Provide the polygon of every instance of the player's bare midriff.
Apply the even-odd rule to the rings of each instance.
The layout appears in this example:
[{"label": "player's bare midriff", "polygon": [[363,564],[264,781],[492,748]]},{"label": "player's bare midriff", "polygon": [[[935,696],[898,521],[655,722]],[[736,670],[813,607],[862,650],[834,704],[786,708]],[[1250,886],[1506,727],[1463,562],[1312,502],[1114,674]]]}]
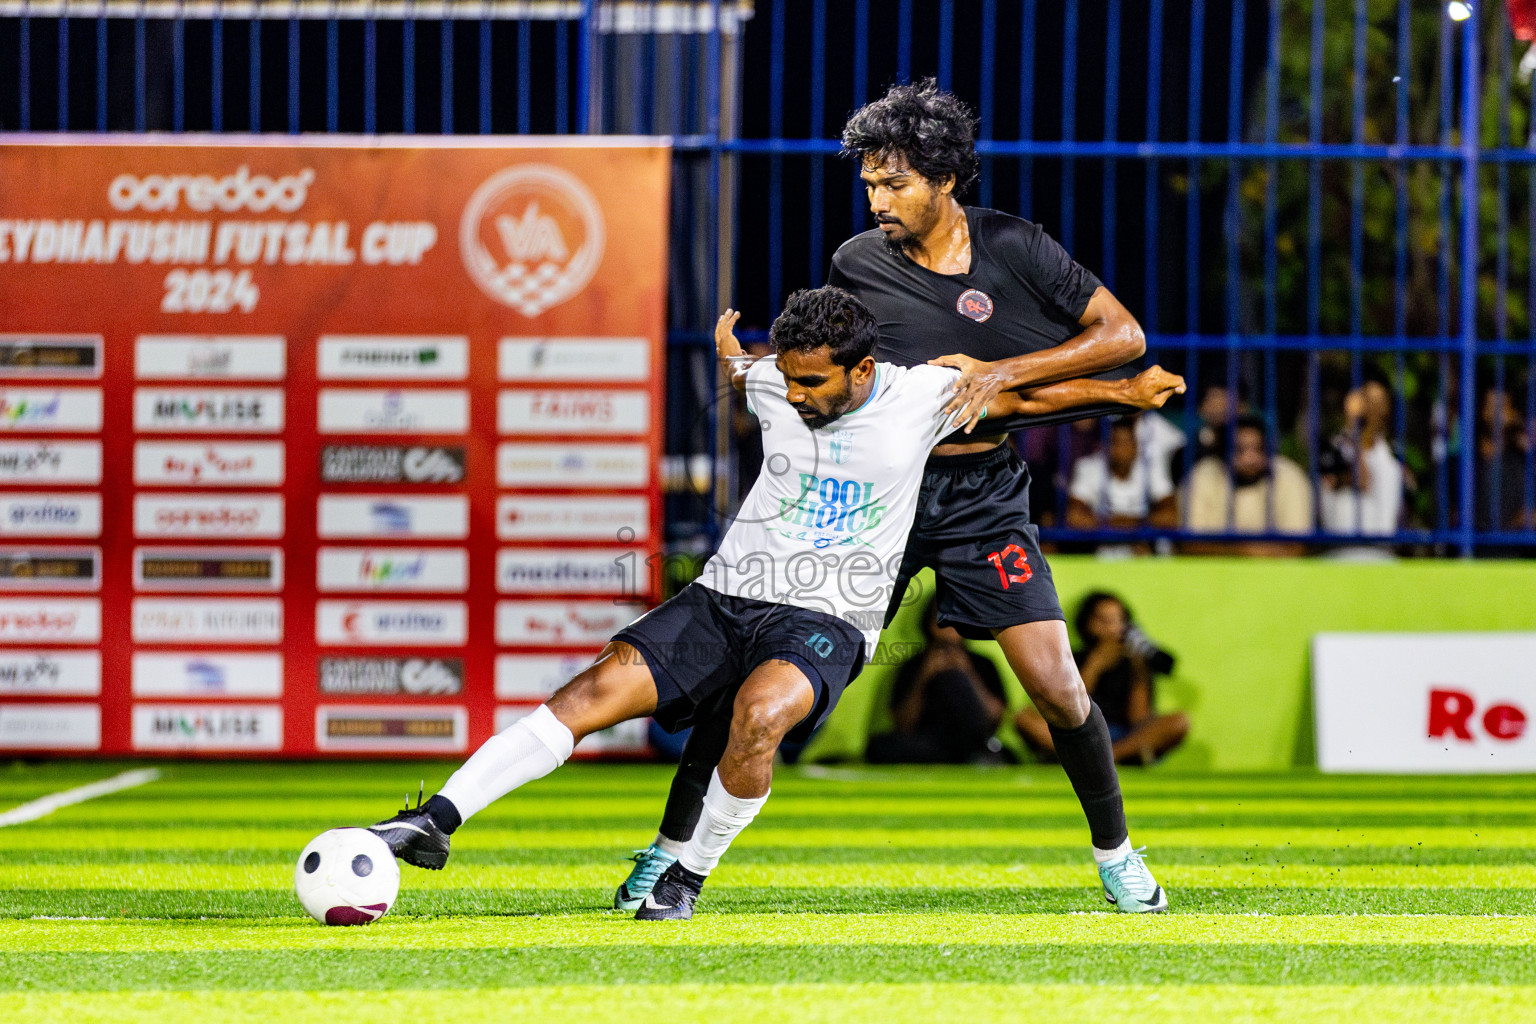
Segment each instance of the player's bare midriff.
[{"label": "player's bare midriff", "polygon": [[942,444],[933,448],[930,454],[934,457],[952,456],[970,454],[985,451],[996,447],[1005,440],[1005,435],[992,435],[967,442]]}]

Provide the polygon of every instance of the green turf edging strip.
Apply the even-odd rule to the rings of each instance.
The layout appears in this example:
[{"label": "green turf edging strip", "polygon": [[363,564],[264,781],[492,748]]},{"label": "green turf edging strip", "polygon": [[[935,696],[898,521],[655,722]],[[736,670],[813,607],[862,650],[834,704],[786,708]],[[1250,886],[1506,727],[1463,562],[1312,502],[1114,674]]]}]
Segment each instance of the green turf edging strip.
[{"label": "green turf edging strip", "polygon": [[1216,944],[1461,945],[1529,946],[1536,942],[1536,917],[1356,915],[1167,915],[1136,917],[1114,914],[753,914],[704,914],[682,927],[655,927],[612,911],[581,914],[487,918],[458,917],[423,920],[388,917],[364,929],[323,928],[306,919],[276,919],[260,923],[222,921],[48,920],[0,921],[0,947],[12,953],[174,953],[295,950],[433,950],[586,946],[654,947],[764,945],[1020,945],[1097,946],[1125,942],[1187,946]]},{"label": "green turf edging strip", "polygon": [[[699,905],[702,913],[992,913],[996,914],[1110,912],[1097,889],[1085,886],[1062,889],[949,887],[945,888],[821,887],[785,888],[716,886],[707,890]],[[1173,912],[1219,914],[1373,914],[1536,915],[1536,890],[1493,888],[1284,888],[1184,889],[1171,894]],[[294,917],[299,909],[291,892],[220,890],[22,890],[0,890],[0,918],[60,917],[165,919]],[[578,889],[552,888],[525,891],[445,889],[402,893],[393,914],[401,917],[490,916],[581,913],[611,908],[611,887]]]},{"label": "green turf edging strip", "polygon": [[230,952],[215,956],[181,953],[0,953],[0,991],[390,989],[407,979],[414,989],[456,989],[583,984],[666,985],[715,981],[743,984],[832,983],[899,983],[920,975],[930,983],[1008,983],[1025,976],[1037,983],[1180,985],[1536,984],[1536,962],[1521,948],[1474,945],[1177,945],[1109,944],[1085,948],[1047,945],[856,945],[691,947],[658,945],[647,947],[554,947],[458,950],[389,950]]},{"label": "green turf edging strip", "polygon": [[[972,1024],[1018,1024],[1019,1020],[1076,1021],[1116,1020],[1134,1006],[1139,1017],[1163,1024],[1216,1021],[1226,1024],[1281,1024],[1348,1021],[1352,1024],[1443,1024],[1449,1020],[1530,1021],[1536,990],[1512,986],[1245,986],[1241,985],[1125,986],[1038,984],[876,984],[767,986],[689,983],[666,988],[664,1008],[668,1024],[780,1024],[788,1018],[800,1024],[848,1024],[859,1021],[904,1024],[962,1021]],[[420,994],[400,988],[379,991],[220,992],[11,993],[6,1006],[19,1020],[103,1024],[163,1024],[167,1021],[194,1020],[207,1024],[328,1024],[357,1015],[364,1005],[411,1006]],[[585,1024],[633,1024],[638,1007],[653,1015],[660,1004],[654,987],[615,984],[509,988],[474,991],[436,990],[430,994],[432,1016],[456,1024],[505,1024],[509,1021],[579,1021]]]}]

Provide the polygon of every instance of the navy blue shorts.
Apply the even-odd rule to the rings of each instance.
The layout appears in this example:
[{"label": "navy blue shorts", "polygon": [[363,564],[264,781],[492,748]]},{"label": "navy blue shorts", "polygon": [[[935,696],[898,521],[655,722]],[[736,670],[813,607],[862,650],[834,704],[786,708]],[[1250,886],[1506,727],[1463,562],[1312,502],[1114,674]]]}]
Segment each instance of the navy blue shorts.
[{"label": "navy blue shorts", "polygon": [[1049,567],[1039,547],[1037,528],[1029,522],[1029,471],[1010,442],[973,454],[931,457],[926,464],[915,522],[909,537],[885,622],[888,626],[900,605],[910,580],[924,567],[935,570],[939,625],[956,627],[967,639],[992,639],[993,631],[1028,622],[1064,619]]},{"label": "navy blue shorts", "polygon": [[785,738],[800,743],[831,714],[843,692],[864,666],[864,635],[850,624],[820,611],[724,595],[695,582],[615,635],[612,639],[635,647],[646,661],[658,690],[658,706],[652,717],[670,733],[691,724],[696,710],[719,699],[724,691],[734,692],[754,669],[767,660],[782,660],[796,665],[808,678],[817,696],[812,710]]}]

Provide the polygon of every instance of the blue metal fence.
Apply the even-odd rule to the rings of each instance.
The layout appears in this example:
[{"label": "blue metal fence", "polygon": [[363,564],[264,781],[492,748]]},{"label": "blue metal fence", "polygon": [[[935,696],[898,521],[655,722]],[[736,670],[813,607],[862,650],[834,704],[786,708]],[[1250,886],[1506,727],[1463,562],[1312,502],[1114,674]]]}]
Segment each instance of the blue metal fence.
[{"label": "blue metal fence", "polygon": [[[0,3],[0,127],[25,131],[634,132],[672,135],[676,146],[668,443],[684,483],[730,463],[730,418],[716,415],[707,328],[720,304],[735,304],[760,331],[789,289],[821,283],[836,244],[870,225],[855,173],[836,156],[843,117],[893,83],[932,74],[978,108],[984,173],[974,200],[1039,220],[1142,318],[1152,356],[1189,378],[1192,395],[1168,414],[1187,440],[1175,474],[1183,477],[1198,450],[1223,451],[1242,405],[1263,419],[1270,454],[1295,459],[1318,492],[1340,476],[1331,449],[1346,392],[1379,377],[1396,397],[1388,434],[1409,481],[1403,518],[1389,539],[1403,550],[1494,553],[1536,548],[1536,270],[1536,152],[1529,62],[1496,0],[1473,5],[1462,22],[1439,0],[1233,0],[1223,3],[1105,0],[756,0],[492,0],[482,3],[104,3]],[[1039,513],[1062,542],[1162,535],[1065,529],[1073,450],[1087,450],[1105,434],[1063,428],[1032,448],[1058,457],[1037,467]],[[729,500],[728,475],[715,474],[708,502],[677,496],[668,507],[676,538],[709,532],[712,508]],[[1229,396],[1224,415],[1202,421],[1200,398],[1214,384]],[[1304,538],[1334,546],[1348,529]]]}]

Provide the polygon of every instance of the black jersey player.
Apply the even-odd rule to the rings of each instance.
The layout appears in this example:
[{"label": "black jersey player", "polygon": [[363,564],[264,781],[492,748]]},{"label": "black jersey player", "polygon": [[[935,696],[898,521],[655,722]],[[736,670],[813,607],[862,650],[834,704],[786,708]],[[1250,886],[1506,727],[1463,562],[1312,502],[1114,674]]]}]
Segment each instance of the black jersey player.
[{"label": "black jersey player", "polygon": [[[1102,395],[1112,407],[1120,381],[1073,378],[1130,376],[1119,369],[1144,354],[1144,337],[1135,319],[1096,277],[1034,223],[994,210],[964,206],[957,199],[976,179],[975,121],[965,104],[930,81],[894,89],[853,114],[843,130],[844,153],[857,160],[877,227],[845,242],[835,254],[828,281],[855,294],[876,315],[883,358],[902,366],[936,362],[963,370],[953,407],[965,427],[932,451],[891,608],[893,613],[911,576],[926,566],[935,570],[939,621],[974,639],[994,638],[1050,729],[1059,758],[1084,809],[1106,898],[1125,911],[1162,911],[1167,898],[1129,841],[1110,735],[1074,664],[1063,614],[1027,508],[1028,472],[1003,432],[1042,421],[984,422],[982,409],[1001,390],[1045,386],[1037,395],[1071,395],[1064,408]],[[699,715],[673,785],[657,842],[637,854],[635,867],[616,895],[618,906],[635,905],[693,829],[702,795],[728,730],[731,704],[725,699],[713,717]]]}]

